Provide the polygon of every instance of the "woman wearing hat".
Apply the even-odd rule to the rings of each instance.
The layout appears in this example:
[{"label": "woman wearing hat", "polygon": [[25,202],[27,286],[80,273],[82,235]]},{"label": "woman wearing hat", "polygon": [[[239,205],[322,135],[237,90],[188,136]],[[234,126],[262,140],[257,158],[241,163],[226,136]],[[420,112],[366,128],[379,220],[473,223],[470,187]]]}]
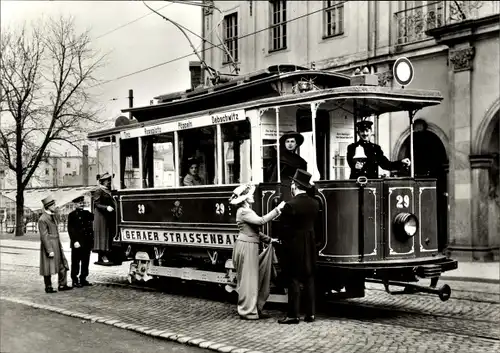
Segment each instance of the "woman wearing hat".
[{"label": "woman wearing hat", "polygon": [[94,206],[94,251],[99,254],[99,262],[108,263],[107,256],[111,250],[111,246],[112,238],[115,234],[116,228],[116,220],[115,203],[111,193],[111,182],[112,176],[107,172],[99,177],[99,188],[92,194]]},{"label": "woman wearing hat", "polygon": [[279,206],[264,216],[260,217],[251,209],[251,205],[254,201],[253,195],[256,187],[252,185],[240,185],[234,190],[229,203],[237,207],[236,216],[236,220],[239,230],[239,234],[233,250],[232,260],[237,274],[238,313],[242,319],[255,320],[265,317],[261,311],[269,295],[269,290],[272,261],[272,256],[267,256],[259,258],[259,242],[271,243],[271,238],[261,232],[259,228],[266,223],[274,219],[280,215]]},{"label": "woman wearing hat", "polygon": [[204,181],[199,175],[199,162],[197,159],[193,158],[189,158],[187,163],[189,168],[187,173],[183,180],[183,185],[186,186],[193,186],[204,185]]},{"label": "woman wearing hat", "polygon": [[[297,169],[307,170],[307,163],[297,152],[298,148],[303,144],[304,138],[299,132],[290,131],[283,134],[280,138],[280,175],[282,186],[281,190],[282,194],[282,200],[289,201],[292,196],[290,192],[291,179],[294,175]],[[276,167],[271,177],[271,181],[277,181],[277,170]]]}]

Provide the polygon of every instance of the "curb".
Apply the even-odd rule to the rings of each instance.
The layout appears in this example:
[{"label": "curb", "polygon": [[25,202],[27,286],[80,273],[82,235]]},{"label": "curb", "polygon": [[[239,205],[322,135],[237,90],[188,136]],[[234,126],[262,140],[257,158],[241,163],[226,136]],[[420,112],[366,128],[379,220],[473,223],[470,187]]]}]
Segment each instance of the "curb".
[{"label": "curb", "polygon": [[131,331],[148,336],[156,338],[164,339],[182,344],[211,350],[224,353],[265,353],[260,351],[255,351],[250,349],[237,347],[215,342],[178,333],[170,332],[167,330],[159,330],[145,326],[131,324],[120,321],[111,317],[104,317],[86,314],[79,312],[63,309],[49,305],[39,304],[25,300],[9,297],[1,297],[0,300],[3,300],[32,307],[33,308],[47,310],[67,316],[78,318],[104,324]]}]

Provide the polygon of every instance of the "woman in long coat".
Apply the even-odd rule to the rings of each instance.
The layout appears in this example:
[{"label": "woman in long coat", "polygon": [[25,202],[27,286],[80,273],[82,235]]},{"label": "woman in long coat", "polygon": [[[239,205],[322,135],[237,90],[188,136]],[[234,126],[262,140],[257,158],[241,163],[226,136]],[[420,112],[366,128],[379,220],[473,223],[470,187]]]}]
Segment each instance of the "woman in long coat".
[{"label": "woman in long coat", "polygon": [[98,253],[104,262],[108,261],[106,257],[111,250],[112,238],[114,237],[116,230],[116,218],[115,203],[111,193],[111,174],[105,173],[99,179],[100,184],[98,189],[93,192],[94,216],[94,251]]},{"label": "woman in long coat", "polygon": [[272,239],[260,231],[259,227],[279,216],[280,213],[277,207],[262,217],[259,216],[251,209],[250,204],[254,202],[253,195],[256,186],[250,185],[241,185],[234,190],[230,199],[230,203],[237,206],[236,219],[239,231],[239,234],[233,250],[232,260],[237,274],[238,313],[242,319],[253,320],[266,317],[262,313],[262,309],[269,296],[271,271],[272,267],[272,250],[271,245],[268,249],[268,253],[259,255],[259,242],[270,243]]},{"label": "woman in long coat", "polygon": [[51,275],[58,274],[59,283],[58,288],[61,291],[73,289],[67,285],[67,270],[69,270],[68,263],[63,250],[59,235],[55,212],[55,202],[51,196],[49,196],[42,200],[43,206],[43,212],[38,221],[38,226],[41,240],[40,255],[40,275],[44,277],[45,287],[46,293],[52,293],[56,292],[51,283]]},{"label": "woman in long coat", "polygon": [[[280,169],[281,189],[282,200],[289,201],[292,197],[290,190],[291,180],[297,169],[307,170],[307,163],[297,152],[298,148],[303,144],[304,138],[299,132],[290,131],[283,134],[280,138],[280,161],[279,165]],[[271,177],[271,181],[277,181],[277,169],[276,166]]]}]

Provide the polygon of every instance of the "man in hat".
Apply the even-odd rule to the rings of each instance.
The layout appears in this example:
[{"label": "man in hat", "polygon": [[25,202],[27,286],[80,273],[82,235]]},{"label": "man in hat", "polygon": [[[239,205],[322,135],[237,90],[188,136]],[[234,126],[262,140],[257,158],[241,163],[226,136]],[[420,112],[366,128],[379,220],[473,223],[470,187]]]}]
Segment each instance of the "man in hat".
[{"label": "man in hat", "polygon": [[304,284],[305,322],[313,322],[315,313],[315,288],[314,279],[317,254],[315,242],[314,226],[319,210],[319,203],[308,193],[313,187],[310,182],[312,175],[304,170],[298,168],[291,182],[291,192],[293,197],[290,201],[280,204],[281,212],[281,221],[284,225],[279,237],[282,242],[282,256],[279,260],[288,286],[288,310],[287,315],[284,319],[277,321],[281,324],[299,324],[300,283]]},{"label": "man in hat", "polygon": [[91,284],[86,279],[89,273],[89,265],[91,250],[93,246],[93,221],[94,217],[92,213],[84,209],[84,196],[80,196],[71,201],[76,204],[76,209],[69,213],[68,218],[68,232],[70,239],[70,246],[72,250],[71,257],[71,276],[74,287],[90,286]]},{"label": "man in hat", "polygon": [[42,200],[43,208],[43,213],[39,219],[38,224],[41,239],[40,258],[40,275],[44,276],[45,289],[46,293],[53,293],[57,291],[52,287],[51,276],[57,273],[59,282],[58,291],[64,291],[72,289],[67,283],[67,271],[69,268],[62,246],[59,236],[57,221],[55,215],[55,201],[50,195]]},{"label": "man in hat", "polygon": [[356,128],[359,139],[357,142],[350,144],[347,148],[347,160],[351,170],[350,179],[356,179],[361,176],[364,176],[370,179],[377,179],[379,174],[378,169],[379,165],[383,169],[391,171],[394,170],[399,170],[410,165],[411,161],[407,158],[400,161],[389,161],[385,156],[380,146],[371,142],[370,138],[372,134],[372,128],[373,122],[365,120],[357,123]]},{"label": "man in hat", "polygon": [[[290,192],[291,179],[294,175],[297,169],[307,170],[307,163],[297,152],[298,148],[303,144],[304,138],[300,133],[292,131],[287,131],[279,139],[280,147],[280,160],[279,164],[280,172],[280,176],[282,187],[282,199],[285,201],[291,200],[292,196]],[[277,181],[278,175],[276,165],[271,177],[271,181]]]},{"label": "man in hat", "polygon": [[103,265],[112,265],[107,256],[111,255],[111,251],[112,239],[116,232],[116,219],[115,202],[111,193],[111,183],[112,175],[106,172],[100,176],[99,180],[100,184],[98,189],[94,191],[92,196],[94,207],[94,221],[93,225],[94,229],[94,246],[93,250],[99,254],[99,261],[96,263]]}]

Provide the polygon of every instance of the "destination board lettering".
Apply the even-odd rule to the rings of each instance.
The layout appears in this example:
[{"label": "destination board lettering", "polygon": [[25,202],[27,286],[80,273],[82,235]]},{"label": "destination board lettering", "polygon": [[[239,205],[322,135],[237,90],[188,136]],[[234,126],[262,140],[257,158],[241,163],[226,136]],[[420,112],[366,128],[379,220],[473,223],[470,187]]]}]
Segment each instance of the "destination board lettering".
[{"label": "destination board lettering", "polygon": [[238,113],[234,113],[234,112],[230,114],[216,115],[211,116],[212,124],[218,124],[230,122],[234,121],[238,121]]},{"label": "destination board lettering", "polygon": [[179,130],[188,129],[193,127],[193,123],[190,121],[186,122],[179,122],[178,124],[178,128]]},{"label": "destination board lettering", "polygon": [[125,131],[121,131],[121,138],[124,139],[134,138],[182,130],[189,129],[234,122],[245,120],[246,117],[245,112],[242,108],[241,110],[233,111],[217,114],[208,115],[191,118],[187,120],[168,122],[146,127],[135,128]]},{"label": "destination board lettering", "polygon": [[169,245],[206,246],[229,247],[233,246],[237,238],[238,234],[202,232],[184,232],[167,231],[147,230],[139,229],[135,230],[131,229],[124,229],[121,231],[122,241],[126,242],[149,243]]},{"label": "destination board lettering", "polygon": [[147,128],[145,126],[144,131],[145,135],[151,135],[160,134],[162,131],[161,127],[157,126],[159,127]]}]

